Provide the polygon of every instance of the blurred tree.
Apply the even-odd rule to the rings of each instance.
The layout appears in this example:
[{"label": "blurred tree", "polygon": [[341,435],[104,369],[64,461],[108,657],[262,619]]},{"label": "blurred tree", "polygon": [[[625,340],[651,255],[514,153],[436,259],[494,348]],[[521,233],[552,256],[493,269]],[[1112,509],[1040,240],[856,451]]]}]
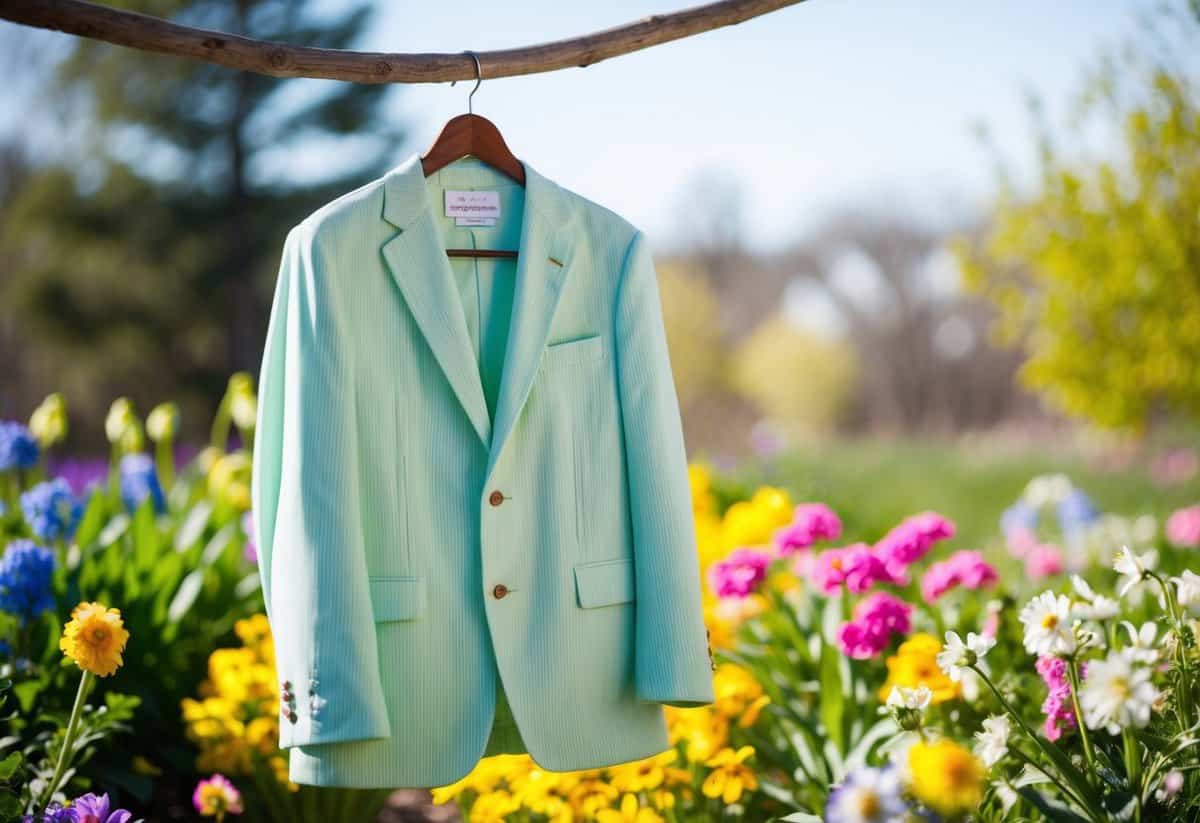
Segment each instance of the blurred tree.
[{"label": "blurred tree", "polygon": [[855,385],[856,363],[853,349],[843,342],[816,334],[797,326],[782,313],[776,313],[762,322],[734,351],[731,373],[732,384],[749,399],[781,430],[798,435],[828,432],[834,429],[846,408]]},{"label": "blurred tree", "polygon": [[[0,222],[0,245],[7,268],[0,286],[0,325],[15,325],[34,384],[21,387],[27,405],[51,389],[66,390],[80,420],[96,420],[111,397],[130,393],[146,408],[167,396],[181,398],[186,422],[205,420],[232,370],[257,368],[271,290],[285,230],[316,207],[385,171],[400,134],[381,106],[391,87],[276,79],[81,40],[75,41],[42,100],[53,101],[62,127],[55,136],[67,147],[28,178],[12,197]],[[301,0],[141,0],[118,5],[204,27],[265,39],[328,48],[351,47],[370,20],[371,4],[355,0],[319,14]]]},{"label": "blurred tree", "polygon": [[1088,117],[1101,113],[1103,123],[1117,126],[1115,158],[1074,160],[1053,144],[1043,123],[1039,132],[1040,191],[1023,199],[1001,166],[1001,186],[989,229],[977,240],[960,239],[955,246],[972,286],[992,300],[999,311],[995,334],[1004,344],[1023,344],[1029,355],[1019,377],[1060,411],[1107,427],[1140,429],[1165,412],[1200,418],[1200,103],[1196,81],[1196,42],[1200,27],[1180,9],[1166,9],[1166,27],[1151,23],[1151,56],[1128,50],[1121,59],[1106,59],[1079,96],[1080,118],[1073,134],[1082,145]]}]

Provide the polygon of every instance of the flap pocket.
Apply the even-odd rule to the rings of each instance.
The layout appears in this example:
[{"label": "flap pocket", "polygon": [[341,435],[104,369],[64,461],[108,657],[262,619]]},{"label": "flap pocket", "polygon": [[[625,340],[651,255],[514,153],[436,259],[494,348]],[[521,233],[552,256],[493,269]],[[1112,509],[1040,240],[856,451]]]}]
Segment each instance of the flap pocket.
[{"label": "flap pocket", "polygon": [[375,622],[384,622],[415,619],[425,611],[426,587],[424,577],[398,576],[369,576],[371,603]]},{"label": "flap pocket", "polygon": [[581,364],[601,360],[604,351],[602,335],[597,335],[551,344],[546,347],[545,352],[548,367],[566,364]]},{"label": "flap pocket", "polygon": [[614,559],[578,564],[574,566],[574,573],[579,607],[590,608],[621,603],[635,600],[635,584],[633,559]]}]

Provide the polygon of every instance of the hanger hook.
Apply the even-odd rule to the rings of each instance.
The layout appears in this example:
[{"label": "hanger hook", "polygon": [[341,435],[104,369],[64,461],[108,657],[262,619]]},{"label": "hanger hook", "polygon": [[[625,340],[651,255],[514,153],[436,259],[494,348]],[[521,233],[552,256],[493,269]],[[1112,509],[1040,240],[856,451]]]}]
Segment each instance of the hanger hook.
[{"label": "hanger hook", "polygon": [[476,83],[472,90],[468,96],[468,113],[473,113],[472,104],[472,98],[474,94],[479,88],[482,82],[482,70],[480,61],[476,53],[467,49],[464,54],[470,54],[474,61],[476,66]]}]

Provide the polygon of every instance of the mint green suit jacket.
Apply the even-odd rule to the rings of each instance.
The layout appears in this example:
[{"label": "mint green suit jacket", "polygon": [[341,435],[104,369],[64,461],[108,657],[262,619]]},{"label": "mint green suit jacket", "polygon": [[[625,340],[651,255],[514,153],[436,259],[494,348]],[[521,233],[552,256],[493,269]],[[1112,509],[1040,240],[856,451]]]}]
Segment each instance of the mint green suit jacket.
[{"label": "mint green suit jacket", "polygon": [[[701,706],[714,700],[684,446],[653,263],[644,234],[618,215],[558,185],[527,164],[524,188],[470,156],[426,178],[415,154],[384,176],[329,203],[295,226],[286,237],[263,356],[252,487],[260,573],[281,688],[280,747],[289,750],[289,778],[301,784],[354,787],[434,787],[457,781],[488,754],[526,752],[547,771],[587,769],[644,758],[669,748],[663,706]],[[442,205],[446,190],[498,192],[496,226],[460,227]],[[520,249],[516,262],[449,258],[444,249],[469,245]]]}]

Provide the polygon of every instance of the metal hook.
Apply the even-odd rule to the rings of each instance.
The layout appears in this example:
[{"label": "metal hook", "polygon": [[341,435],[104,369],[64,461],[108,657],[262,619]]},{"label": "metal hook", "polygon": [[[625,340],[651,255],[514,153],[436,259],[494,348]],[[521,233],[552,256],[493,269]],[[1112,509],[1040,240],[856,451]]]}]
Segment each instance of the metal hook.
[{"label": "metal hook", "polygon": [[[472,106],[472,98],[474,94],[480,87],[482,80],[482,71],[481,64],[478,57],[475,52],[467,50],[462,53],[471,55],[476,65],[477,75],[477,81],[474,87],[468,96],[468,113],[473,113]],[[449,84],[452,86],[458,81],[456,79]]]}]

